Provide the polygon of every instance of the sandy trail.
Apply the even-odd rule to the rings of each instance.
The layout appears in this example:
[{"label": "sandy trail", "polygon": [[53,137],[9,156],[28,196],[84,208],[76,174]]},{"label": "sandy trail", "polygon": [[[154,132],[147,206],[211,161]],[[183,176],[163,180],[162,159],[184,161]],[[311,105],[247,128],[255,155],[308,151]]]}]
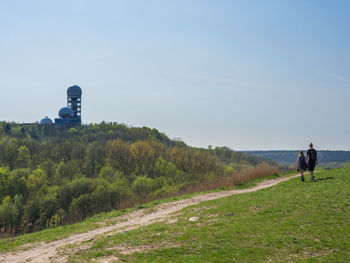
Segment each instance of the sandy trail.
[{"label": "sandy trail", "polygon": [[289,177],[283,177],[271,180],[267,180],[260,183],[253,188],[241,190],[231,190],[198,195],[191,198],[158,205],[152,208],[138,210],[124,215],[120,217],[120,221],[113,225],[103,227],[83,233],[71,235],[70,237],[48,243],[39,243],[27,250],[14,253],[8,253],[0,255],[0,262],[8,263],[11,262],[17,263],[28,262],[53,262],[51,261],[65,262],[66,256],[57,254],[57,249],[65,245],[89,240],[98,235],[105,234],[112,231],[115,233],[134,229],[154,223],[156,221],[163,221],[169,219],[169,215],[185,207],[197,204],[201,202],[226,197],[234,194],[249,193],[273,186],[281,182],[289,180],[298,176],[297,174]]}]

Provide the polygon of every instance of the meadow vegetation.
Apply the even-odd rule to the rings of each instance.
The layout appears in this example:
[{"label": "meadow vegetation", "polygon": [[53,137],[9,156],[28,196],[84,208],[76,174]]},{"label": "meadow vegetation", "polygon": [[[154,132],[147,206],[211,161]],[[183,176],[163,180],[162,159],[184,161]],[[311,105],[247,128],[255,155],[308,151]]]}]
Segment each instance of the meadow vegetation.
[{"label": "meadow vegetation", "polygon": [[157,130],[145,127],[136,128],[116,123],[104,123],[79,126],[68,130],[58,129],[53,125],[22,125],[4,122],[0,124],[0,235],[5,236],[21,234],[72,223],[80,221],[95,214],[116,209],[122,209],[155,200],[188,193],[235,185],[239,182],[278,172],[279,167],[272,163],[247,154],[235,152],[226,147],[220,147],[204,149],[191,147],[179,140],[172,139]]},{"label": "meadow vegetation", "polygon": [[[213,200],[183,209],[180,214],[174,215],[171,222],[161,222],[127,232],[101,236],[90,243],[88,247],[70,256],[68,262],[89,262],[112,259],[124,262],[349,262],[350,258],[350,167],[345,168],[318,172],[314,183],[309,181],[301,183],[299,177],[273,187],[246,194],[240,194],[220,199]],[[188,221],[192,217],[199,217],[197,221]]]}]

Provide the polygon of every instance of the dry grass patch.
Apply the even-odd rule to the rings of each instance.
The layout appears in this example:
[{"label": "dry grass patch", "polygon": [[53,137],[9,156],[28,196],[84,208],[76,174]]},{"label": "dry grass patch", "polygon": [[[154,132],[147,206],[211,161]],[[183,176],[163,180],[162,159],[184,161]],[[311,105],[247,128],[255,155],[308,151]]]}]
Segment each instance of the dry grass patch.
[{"label": "dry grass patch", "polygon": [[229,174],[225,176],[220,177],[213,179],[206,179],[201,182],[197,182],[193,184],[187,185],[183,187],[179,190],[179,194],[185,194],[189,193],[207,191],[209,190],[222,188],[231,187],[235,186],[244,182],[250,181],[269,175],[277,174],[280,172],[278,166],[273,166],[266,164],[261,164],[255,167],[251,167],[243,171],[236,173]]}]

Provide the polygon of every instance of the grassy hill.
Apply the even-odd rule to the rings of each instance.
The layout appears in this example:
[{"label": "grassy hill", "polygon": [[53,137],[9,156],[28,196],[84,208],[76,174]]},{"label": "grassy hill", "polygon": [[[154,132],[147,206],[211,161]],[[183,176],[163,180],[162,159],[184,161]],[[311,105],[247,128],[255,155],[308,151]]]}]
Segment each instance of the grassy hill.
[{"label": "grassy hill", "polygon": [[[253,193],[237,195],[204,203],[184,209],[176,218],[177,222],[169,224],[159,223],[123,234],[117,234],[110,237],[102,237],[90,248],[82,253],[71,257],[71,262],[113,254],[126,262],[350,262],[350,167],[341,169],[324,171],[317,174],[317,181],[301,183],[298,178],[271,188],[258,191]],[[119,254],[117,249],[112,249],[119,246],[123,246],[131,249],[146,248],[141,252],[135,252],[128,255]],[[192,222],[187,219],[195,216],[200,218],[197,222]]]},{"label": "grassy hill", "polygon": [[[325,170],[317,173],[315,182],[307,181],[303,183],[297,178],[282,183],[276,186],[251,193],[234,195],[229,197],[206,202],[185,208],[171,217],[168,222],[159,222],[133,230],[120,233],[99,236],[87,243],[76,245],[84,247],[69,255],[68,262],[107,262],[111,260],[126,262],[350,262],[350,165],[344,168],[331,170]],[[43,240],[52,233],[56,229],[46,230],[46,235],[41,235]],[[38,233],[23,236],[29,240],[31,235],[36,235],[39,242]],[[190,217],[198,217],[198,221],[190,221]],[[7,246],[9,251],[8,242],[3,242],[0,246]],[[61,232],[71,226],[63,226]]]}]

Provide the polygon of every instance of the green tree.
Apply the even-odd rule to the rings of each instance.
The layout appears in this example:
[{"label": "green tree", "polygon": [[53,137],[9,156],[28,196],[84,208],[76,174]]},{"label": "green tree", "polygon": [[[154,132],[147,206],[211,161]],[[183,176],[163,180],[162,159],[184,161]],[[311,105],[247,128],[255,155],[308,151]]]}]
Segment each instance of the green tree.
[{"label": "green tree", "polygon": [[71,212],[74,216],[76,218],[80,219],[80,220],[85,218],[88,216],[93,214],[92,212],[91,205],[93,202],[89,194],[83,194],[76,198],[74,198],[70,206],[70,214]]},{"label": "green tree", "polygon": [[68,183],[68,184],[60,186],[58,192],[59,206],[66,211],[68,211],[70,204],[73,198],[72,187],[70,183]]},{"label": "green tree", "polygon": [[17,156],[18,154],[18,150],[17,143],[18,143],[17,139],[12,138],[8,140],[8,141],[5,145],[5,151],[6,161],[10,169],[14,169],[16,165]]},{"label": "green tree", "polygon": [[24,145],[19,148],[17,159],[17,167],[20,168],[25,168],[30,167],[31,161],[31,157],[29,149],[25,146]]},{"label": "green tree", "polygon": [[87,152],[85,156],[84,165],[85,174],[89,176],[92,176],[97,175],[104,164],[105,155],[106,155],[104,143],[103,143],[96,141],[97,142],[90,143],[87,148]]},{"label": "green tree", "polygon": [[157,177],[163,177],[167,178],[167,180],[173,184],[179,183],[183,182],[184,178],[183,176],[183,172],[178,170],[176,166],[176,165],[171,162],[168,162],[161,157],[159,157],[155,165],[154,171],[154,175]]},{"label": "green tree", "polygon": [[157,152],[156,153],[152,147],[146,142],[140,141],[139,141],[130,145],[130,154],[131,164],[132,164],[134,168],[134,172],[137,174],[143,174],[152,175],[153,173],[154,164],[159,156]]},{"label": "green tree", "polygon": [[3,198],[2,203],[0,207],[0,226],[4,227],[8,232],[16,233],[20,225],[21,220],[23,212],[22,196],[16,195],[13,200],[10,196],[5,196],[7,197]]},{"label": "green tree", "polygon": [[39,219],[40,215],[39,205],[38,200],[34,197],[33,197],[29,199],[28,200],[24,207],[24,215],[23,220],[26,226],[27,225],[29,227],[29,231],[32,231],[35,226],[36,221]]},{"label": "green tree", "polygon": [[107,142],[106,147],[106,164],[114,168],[115,170],[119,170],[124,172],[125,173],[129,173],[130,171],[130,153],[128,144],[120,139],[115,139],[117,140],[112,140]]},{"label": "green tree", "polygon": [[72,183],[72,191],[73,197],[78,197],[81,195],[86,194],[90,194],[94,191],[95,187],[93,180],[89,178],[81,177],[83,178],[78,178],[73,180]]},{"label": "green tree", "polygon": [[0,207],[0,222],[1,226],[5,228],[6,231],[11,230],[11,226],[13,225],[13,220],[12,201],[10,196],[6,196],[2,199],[2,203]]},{"label": "green tree", "polygon": [[46,185],[42,187],[38,193],[39,207],[39,215],[41,224],[48,227],[51,217],[56,213],[58,206],[58,198],[57,194],[58,188],[57,186],[48,186]]},{"label": "green tree", "polygon": [[17,195],[26,196],[27,194],[27,190],[26,179],[31,171],[29,169],[21,168],[12,171],[8,179],[8,187],[10,196],[13,197],[17,194]]},{"label": "green tree", "polygon": [[114,170],[111,166],[108,165],[108,166],[101,167],[103,168],[100,170],[99,177],[109,181],[109,182],[113,182],[116,178],[116,174]]},{"label": "green tree", "polygon": [[0,138],[1,138],[5,135],[5,131],[2,124],[1,126],[0,124]]},{"label": "green tree", "polygon": [[9,190],[9,186],[8,179],[9,178],[11,173],[8,167],[0,167],[0,200],[1,200],[6,196],[10,194]]},{"label": "green tree", "polygon": [[53,181],[55,178],[57,167],[58,165],[54,162],[52,160],[48,159],[49,160],[42,161],[38,166],[38,168],[42,169],[45,173],[47,175],[48,179],[49,180]]},{"label": "green tree", "polygon": [[93,200],[94,208],[94,213],[97,213],[103,211],[109,211],[107,210],[111,209],[110,204],[108,189],[108,184],[98,184],[98,185],[91,195],[91,199]]},{"label": "green tree", "polygon": [[73,161],[63,162],[63,161],[58,165],[56,171],[55,180],[56,184],[61,184],[64,182],[68,182],[73,180],[75,176],[76,176],[80,175],[81,171],[80,173],[79,163],[75,160]]},{"label": "green tree", "polygon": [[132,194],[131,194],[127,180],[124,178],[118,178],[113,184],[109,184],[108,187],[108,193],[110,201],[111,207],[117,209],[121,207],[122,202],[126,203],[132,199]]},{"label": "green tree", "polygon": [[33,193],[40,189],[42,186],[47,184],[48,183],[46,174],[45,173],[42,169],[35,169],[28,177],[27,182],[27,186],[29,193]]},{"label": "green tree", "polygon": [[11,127],[7,122],[3,127],[6,134],[10,134],[11,130]]},{"label": "green tree", "polygon": [[153,179],[149,178],[146,176],[137,176],[135,180],[132,185],[132,190],[136,195],[139,199],[141,202],[146,201],[146,200],[150,193],[154,190],[155,186]]}]

